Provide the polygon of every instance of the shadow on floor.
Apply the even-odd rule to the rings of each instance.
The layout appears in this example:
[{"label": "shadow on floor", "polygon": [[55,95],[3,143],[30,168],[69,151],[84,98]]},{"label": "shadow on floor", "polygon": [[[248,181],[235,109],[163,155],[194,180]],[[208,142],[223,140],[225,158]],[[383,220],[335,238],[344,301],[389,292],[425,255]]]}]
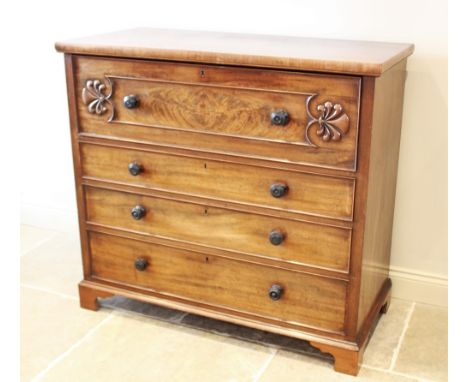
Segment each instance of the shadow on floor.
[{"label": "shadow on floor", "polygon": [[162,321],[188,327],[194,329],[206,331],[215,334],[238,339],[263,345],[274,348],[317,357],[333,362],[333,358],[328,354],[322,353],[317,349],[309,345],[307,341],[297,339],[230,323],[214,319],[162,307],[155,305],[118,296],[100,300],[101,306],[116,310],[131,312],[139,314]]}]

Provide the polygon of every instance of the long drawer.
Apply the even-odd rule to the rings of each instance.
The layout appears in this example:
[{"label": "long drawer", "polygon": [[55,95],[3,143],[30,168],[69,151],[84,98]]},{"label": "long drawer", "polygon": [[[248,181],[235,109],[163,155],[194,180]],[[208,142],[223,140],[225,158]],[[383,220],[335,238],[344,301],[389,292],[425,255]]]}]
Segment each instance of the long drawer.
[{"label": "long drawer", "polygon": [[[94,178],[187,194],[249,204],[318,216],[346,220],[352,220],[354,193],[354,179],[338,178],[284,171],[197,158],[89,144],[81,144],[83,175],[87,177]],[[271,194],[275,187],[287,186],[286,192],[281,196]]]},{"label": "long drawer", "polygon": [[75,57],[75,82],[78,104],[79,125],[82,132],[169,144],[207,150],[349,170],[355,170],[361,77],[310,74],[289,72],[220,67],[205,65],[139,61],[85,57]]},{"label": "long drawer", "polygon": [[87,211],[87,220],[92,223],[202,245],[285,261],[347,272],[349,267],[351,229],[328,226],[241,212],[223,208],[216,208],[198,204],[182,202],[163,198],[146,196],[92,187],[86,187],[85,191]]},{"label": "long drawer", "polygon": [[151,289],[155,291],[210,305],[220,306],[253,314],[271,319],[275,319],[336,332],[342,332],[345,312],[346,282],[338,280],[257,265],[234,260],[166,247],[103,234],[89,232],[92,272],[93,276],[113,281]]}]

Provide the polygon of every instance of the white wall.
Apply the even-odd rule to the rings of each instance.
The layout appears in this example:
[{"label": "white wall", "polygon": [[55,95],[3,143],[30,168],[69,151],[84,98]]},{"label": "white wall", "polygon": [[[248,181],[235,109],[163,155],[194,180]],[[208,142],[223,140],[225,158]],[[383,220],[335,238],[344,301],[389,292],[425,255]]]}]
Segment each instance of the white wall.
[{"label": "white wall", "polygon": [[284,1],[177,1],[96,1],[62,2],[45,0],[38,2],[16,2],[14,6],[19,15],[17,20],[11,19],[11,36],[8,43],[9,57],[5,88],[16,94],[6,128],[21,130],[18,157],[11,159],[21,166],[22,221],[26,223],[64,230],[76,230],[76,214],[67,110],[63,57],[54,51],[53,43],[57,40],[140,26],[169,27],[174,28],[374,40],[415,43],[415,54],[409,59],[396,204],[392,256],[392,273],[395,283],[395,295],[441,304],[446,303],[447,245],[447,6],[445,1],[372,0]]}]

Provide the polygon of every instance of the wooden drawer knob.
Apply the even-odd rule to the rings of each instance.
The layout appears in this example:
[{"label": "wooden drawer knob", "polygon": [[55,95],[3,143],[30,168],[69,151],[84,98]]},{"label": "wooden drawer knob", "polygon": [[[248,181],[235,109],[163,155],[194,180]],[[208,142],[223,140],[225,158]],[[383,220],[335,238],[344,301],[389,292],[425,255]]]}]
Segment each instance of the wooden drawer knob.
[{"label": "wooden drawer knob", "polygon": [[286,184],[280,183],[274,183],[276,184],[272,184],[270,188],[270,192],[273,197],[278,198],[283,197],[288,192],[289,188]]},{"label": "wooden drawer knob", "polygon": [[146,210],[143,206],[139,205],[136,206],[131,209],[131,213],[132,217],[136,220],[140,220],[141,219],[145,216],[146,212]]},{"label": "wooden drawer knob", "polygon": [[282,232],[278,230],[274,230],[269,233],[269,240],[271,244],[276,246],[281,244],[284,240],[285,238],[285,234]]},{"label": "wooden drawer knob", "polygon": [[280,285],[274,284],[270,287],[269,292],[269,297],[273,300],[275,301],[280,299],[283,293],[284,289]]},{"label": "wooden drawer knob", "polygon": [[276,110],[271,113],[271,123],[274,125],[280,126],[284,126],[288,124],[289,120],[289,114],[284,110]]},{"label": "wooden drawer knob", "polygon": [[137,258],[134,263],[135,268],[139,271],[143,271],[147,268],[148,264],[148,262],[146,259],[142,258]]},{"label": "wooden drawer knob", "polygon": [[124,97],[123,102],[124,106],[129,109],[133,109],[139,106],[139,100],[137,96],[135,95],[128,95]]},{"label": "wooden drawer knob", "polygon": [[143,172],[143,166],[136,162],[133,162],[128,165],[128,171],[129,171],[131,175],[136,176]]}]

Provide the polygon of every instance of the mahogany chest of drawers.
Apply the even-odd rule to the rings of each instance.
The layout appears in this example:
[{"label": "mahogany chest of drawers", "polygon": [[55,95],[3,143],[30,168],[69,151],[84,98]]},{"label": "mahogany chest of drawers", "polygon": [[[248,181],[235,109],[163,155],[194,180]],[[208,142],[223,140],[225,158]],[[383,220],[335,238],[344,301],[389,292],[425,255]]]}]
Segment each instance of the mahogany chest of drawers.
[{"label": "mahogany chest of drawers", "polygon": [[138,29],[55,44],[58,50],[65,53],[66,71],[83,263],[84,279],[79,286],[81,307],[97,310],[98,298],[120,295],[302,339],[335,357],[335,370],[357,375],[361,355],[378,314],[388,308],[391,284],[388,273],[404,88],[406,59],[413,51],[413,45],[144,29]]}]

